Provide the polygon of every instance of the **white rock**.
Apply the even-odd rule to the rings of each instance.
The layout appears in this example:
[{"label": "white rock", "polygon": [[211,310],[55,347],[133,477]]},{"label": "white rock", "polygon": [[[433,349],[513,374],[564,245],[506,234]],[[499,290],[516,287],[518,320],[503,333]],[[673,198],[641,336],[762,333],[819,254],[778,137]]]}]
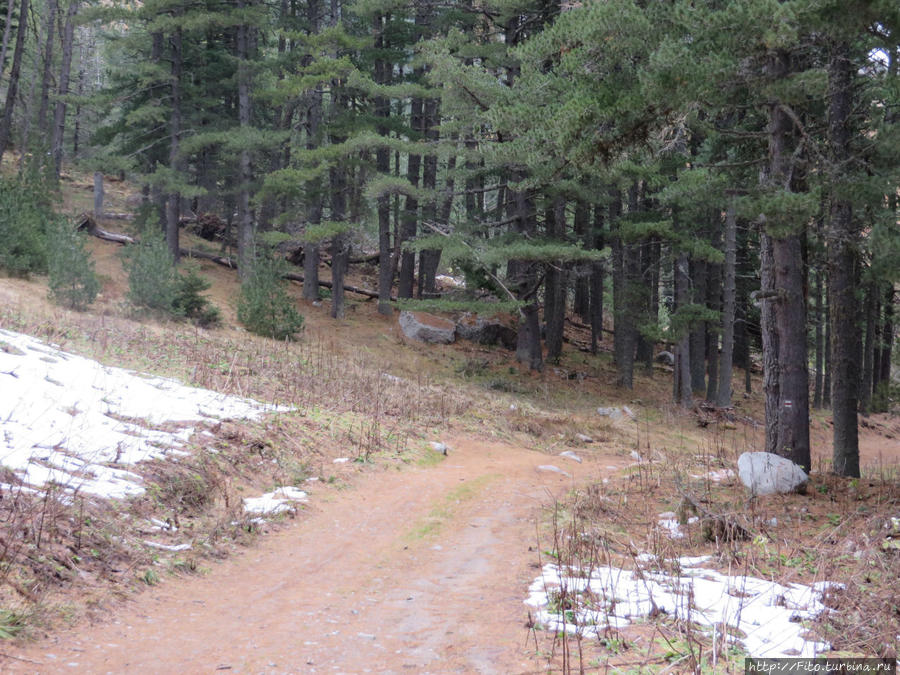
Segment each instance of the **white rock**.
[{"label": "white rock", "polygon": [[589,436],[584,434],[579,433],[575,435],[578,441],[585,443],[594,443],[593,438]]},{"label": "white rock", "polygon": [[744,485],[750,489],[752,493],[757,495],[780,494],[792,492],[805,485],[808,480],[808,476],[802,468],[787,459],[771,453],[761,452],[748,452],[741,455],[738,460],[739,477]]},{"label": "white rock", "polygon": [[402,331],[407,338],[429,343],[448,344],[455,341],[456,325],[451,321],[423,312],[402,311],[399,317],[399,324]]},{"label": "white rock", "polygon": [[568,477],[571,477],[570,474],[557,467],[554,465],[541,465],[536,468],[540,471],[559,473]]},{"label": "white rock", "polygon": [[617,407],[597,407],[597,414],[601,416],[608,417],[614,420],[620,419],[622,416],[622,410]]},{"label": "white rock", "polygon": [[148,546],[156,549],[175,552],[189,550],[193,547],[189,544],[169,545],[146,540],[143,543]]},{"label": "white rock", "polygon": [[573,451],[564,451],[559,454],[559,456],[581,463],[582,459]]},{"label": "white rock", "polygon": [[433,450],[442,454],[446,456],[448,453],[449,448],[446,444],[439,442],[431,442],[430,444]]}]

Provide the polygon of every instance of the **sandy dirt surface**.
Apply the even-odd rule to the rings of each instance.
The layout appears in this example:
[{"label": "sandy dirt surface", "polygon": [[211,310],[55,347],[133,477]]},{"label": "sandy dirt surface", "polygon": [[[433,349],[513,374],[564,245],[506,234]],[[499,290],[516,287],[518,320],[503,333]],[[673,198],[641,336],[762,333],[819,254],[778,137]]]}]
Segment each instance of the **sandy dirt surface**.
[{"label": "sandy dirt surface", "polygon": [[[542,507],[572,487],[582,475],[600,474],[621,460],[585,452],[583,464],[498,443],[455,438],[449,456],[434,467],[403,470],[374,470],[325,503],[316,503],[294,523],[259,542],[259,546],[213,568],[206,576],[172,579],[119,608],[102,624],[78,626],[0,660],[2,672],[153,673],[364,673],[540,673],[545,665],[527,645],[525,591],[537,571],[538,549],[550,547],[536,538]],[[550,463],[570,473],[571,477],[537,468]]]}]

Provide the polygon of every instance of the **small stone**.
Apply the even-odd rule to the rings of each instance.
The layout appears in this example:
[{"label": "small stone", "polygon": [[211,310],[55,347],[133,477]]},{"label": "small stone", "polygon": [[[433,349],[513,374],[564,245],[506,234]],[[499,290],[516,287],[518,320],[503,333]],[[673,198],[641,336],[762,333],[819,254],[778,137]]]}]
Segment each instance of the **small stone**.
[{"label": "small stone", "polygon": [[588,444],[589,443],[593,443],[593,438],[589,436],[584,434],[579,433],[575,435],[577,436],[576,437],[580,442]]},{"label": "small stone", "polygon": [[448,453],[449,448],[446,444],[439,442],[431,442],[430,444],[433,450],[442,454],[446,456]]}]

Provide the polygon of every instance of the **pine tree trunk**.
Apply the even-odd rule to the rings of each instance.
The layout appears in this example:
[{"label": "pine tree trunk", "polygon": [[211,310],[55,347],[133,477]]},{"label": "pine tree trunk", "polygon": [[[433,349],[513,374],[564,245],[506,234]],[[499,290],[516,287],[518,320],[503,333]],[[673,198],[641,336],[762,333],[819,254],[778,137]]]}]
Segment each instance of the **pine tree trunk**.
[{"label": "pine tree trunk", "polygon": [[[707,338],[706,348],[707,378],[706,401],[715,404],[718,396],[719,375],[718,371],[720,359],[719,342],[720,331],[718,326],[714,326],[707,322]],[[719,313],[721,309],[722,277],[722,265],[711,262],[708,266],[707,287],[707,306],[713,311]]]},{"label": "pine tree trunk", "polygon": [[7,4],[2,42],[2,46],[0,46],[0,73],[5,71],[6,60],[15,6],[14,0],[7,0]]},{"label": "pine tree trunk", "polygon": [[[545,288],[545,309],[547,360],[557,362],[561,356],[566,305],[566,297],[567,273],[559,260],[547,264]],[[548,236],[555,241],[561,241],[565,238],[566,222],[566,201],[564,197],[560,196],[554,199],[552,212],[548,212]]]},{"label": "pine tree trunk", "polygon": [[[590,274],[579,271],[574,280],[574,289],[573,312],[585,323],[590,323]],[[589,205],[582,198],[576,202],[573,226],[575,235],[585,248],[592,248],[593,242],[589,232],[589,218],[590,212]]]},{"label": "pine tree trunk", "polygon": [[820,410],[823,406],[824,351],[825,347],[823,325],[824,314],[823,297],[823,283],[822,272],[816,268],[813,272],[813,277],[815,292],[814,298],[815,326],[814,338],[815,342],[815,367],[813,407]]},{"label": "pine tree trunk", "polygon": [[[859,476],[858,413],[858,399],[860,335],[858,324],[858,303],[855,295],[859,284],[859,231],[852,214],[852,205],[849,199],[833,194],[830,208],[827,234],[830,349],[830,367],[826,370],[831,380],[831,399],[833,414],[833,470],[841,476]],[[849,58],[849,45],[842,43],[833,47],[828,67],[828,120],[832,167],[845,166],[850,156],[853,66]]]},{"label": "pine tree trunk", "polygon": [[[707,334],[706,322],[698,322],[692,326],[690,336],[691,364],[691,384],[694,395],[703,396],[706,390],[706,365],[705,361]],[[700,260],[691,260],[690,267],[690,276],[692,283],[692,303],[706,306],[706,290],[707,262]]]},{"label": "pine tree trunk", "polygon": [[[803,248],[805,225],[794,225],[793,231],[786,233],[785,224],[772,221],[771,226],[777,228],[777,235],[770,236],[772,273],[770,277],[771,300],[766,303],[775,306],[774,329],[777,334],[777,349],[770,355],[778,364],[778,397],[771,399],[767,390],[767,415],[774,413],[773,406],[779,407],[775,418],[776,452],[810,471],[808,366],[806,340],[805,270]],[[792,190],[796,134],[793,122],[781,101],[775,100],[769,104],[768,146],[769,154],[767,183],[775,190]],[[787,51],[779,50],[769,56],[767,72],[775,83],[783,81],[790,75],[791,56]],[[771,426],[767,417],[767,432]]]},{"label": "pine tree trunk", "polygon": [[[179,154],[180,137],[182,121],[181,98],[182,63],[182,32],[180,28],[176,28],[171,39],[172,54],[171,79],[170,149],[169,162],[171,168],[176,175],[180,172],[181,166]],[[166,210],[166,239],[170,253],[176,264],[179,260],[180,254],[179,228],[180,210],[180,194],[176,191],[168,195]]]},{"label": "pine tree trunk", "polygon": [[[394,311],[390,303],[393,282],[393,271],[391,263],[391,247],[390,196],[386,194],[377,198],[378,238],[379,244],[378,313],[390,317]],[[385,123],[390,115],[390,101],[385,97],[375,97],[375,115],[378,120],[377,132],[383,136],[389,136],[389,131]],[[390,84],[392,68],[382,57],[375,61],[375,74],[376,82],[383,85]],[[390,148],[380,146],[376,151],[376,170],[383,175],[388,175],[390,171]],[[384,16],[376,14],[373,27],[376,50],[381,51],[387,47],[384,31]]]},{"label": "pine tree trunk", "polygon": [[[336,319],[344,319],[345,311],[344,279],[349,257],[349,239],[345,232],[332,237],[331,249],[332,263],[331,269],[332,277],[332,293],[331,316]],[[330,168],[331,210],[331,219],[336,222],[342,222],[346,217],[346,203],[347,181],[345,168],[341,166]]]},{"label": "pine tree trunk", "polygon": [[732,402],[731,398],[733,374],[733,364],[736,309],[736,233],[737,229],[735,205],[735,197],[730,196],[725,218],[724,245],[722,323],[722,344],[720,357],[719,378],[715,403],[719,407],[729,407]]},{"label": "pine tree trunk", "polygon": [[[428,249],[420,252],[419,279],[417,287],[417,297],[434,297],[436,286],[435,278],[441,255],[440,249]],[[431,147],[436,148],[439,138],[439,110],[438,101],[432,98],[425,101],[423,108],[423,121],[425,138]],[[425,189],[435,192],[437,177],[437,155],[432,152],[424,156],[423,161],[422,182]],[[430,226],[435,225],[437,213],[437,203],[435,197],[429,197],[422,210],[422,216],[426,229],[426,233],[431,234]]]},{"label": "pine tree trunk", "polygon": [[[602,341],[603,321],[605,262],[601,261],[591,262],[590,287],[590,314],[591,336],[591,353],[596,354],[598,350],[598,343]],[[604,210],[600,204],[594,206],[594,215],[592,239],[592,248],[599,250],[603,249],[605,245],[604,226]]]},{"label": "pine tree trunk", "polygon": [[888,284],[883,301],[884,305],[884,320],[882,332],[882,344],[881,367],[878,378],[878,383],[890,383],[891,371],[891,360],[893,345],[894,323],[893,324],[894,310],[894,302],[895,290],[893,284]]},{"label": "pine tree trunk", "polygon": [[0,122],[0,160],[9,145],[14,108],[17,96],[25,38],[27,33],[29,0],[20,0],[19,23],[7,90],[3,116]]},{"label": "pine tree trunk", "polygon": [[873,282],[867,285],[864,308],[865,334],[863,345],[863,365],[860,378],[859,393],[859,412],[866,414],[870,412],[873,385],[874,363],[874,353],[876,348],[875,329],[876,325],[877,285]]},{"label": "pine tree trunk", "polygon": [[[675,366],[673,374],[673,398],[676,403],[684,408],[689,409],[693,404],[693,393],[691,383],[691,360],[690,337],[689,331],[685,330],[675,347]],[[690,280],[689,275],[690,263],[686,253],[680,252],[677,257],[674,264],[673,277],[675,289],[675,296],[676,310],[690,304]]]},{"label": "pine tree trunk", "polygon": [[777,454],[780,405],[780,366],[778,345],[779,341],[776,325],[776,317],[779,310],[775,301],[775,291],[776,287],[772,239],[764,232],[760,232],[760,264],[761,292],[760,309],[763,362],[763,390],[765,398],[765,451]]},{"label": "pine tree trunk", "polygon": [[636,331],[633,324],[632,303],[628,301],[634,292],[629,277],[634,267],[632,246],[623,241],[620,233],[621,201],[618,191],[614,200],[610,207],[610,226],[617,228],[612,241],[613,273],[614,355],[617,371],[617,385],[629,389],[633,387],[633,369],[636,338]]},{"label": "pine tree trunk", "polygon": [[70,4],[67,12],[62,43],[62,59],[60,67],[60,77],[58,87],[58,98],[55,105],[52,142],[51,150],[54,162],[55,178],[59,179],[61,172],[67,104],[65,98],[69,92],[69,84],[74,44],[74,25],[79,6],[78,0],[70,0]]},{"label": "pine tree trunk", "polygon": [[48,126],[49,95],[52,77],[53,51],[55,40],[56,16],[58,9],[58,0],[47,0],[47,8],[45,32],[45,45],[43,55],[43,70],[41,80],[41,92],[38,116],[38,130],[42,138],[47,138]]},{"label": "pine tree trunk", "polygon": [[[239,156],[239,181],[237,198],[238,234],[238,269],[242,279],[245,279],[250,269],[254,254],[255,236],[250,205],[251,158],[249,149],[241,148]],[[250,54],[250,26],[242,22],[237,28],[237,55],[238,121],[242,130],[247,130],[250,126],[251,117],[250,82],[250,74],[248,62]],[[248,5],[244,0],[238,0],[238,8],[243,9]]]},{"label": "pine tree trunk", "polygon": [[[414,252],[403,250],[400,256],[400,266],[398,280],[398,298],[412,298],[415,279],[415,263],[416,257]],[[401,228],[401,244],[414,238],[417,232],[418,214],[419,203],[417,199],[407,195]],[[424,103],[421,98],[414,98],[411,105],[411,126],[413,133],[423,133]],[[417,154],[411,154],[408,159],[407,178],[414,188],[418,188],[420,179],[421,156]]]}]

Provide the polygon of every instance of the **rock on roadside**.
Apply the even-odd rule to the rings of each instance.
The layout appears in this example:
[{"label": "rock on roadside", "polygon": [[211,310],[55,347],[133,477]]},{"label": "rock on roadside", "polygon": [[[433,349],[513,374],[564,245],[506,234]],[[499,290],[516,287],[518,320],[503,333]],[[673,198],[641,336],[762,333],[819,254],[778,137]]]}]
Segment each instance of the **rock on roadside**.
[{"label": "rock on roadside", "polygon": [[399,317],[399,325],[405,336],[412,339],[428,343],[443,344],[449,344],[455,341],[456,326],[453,322],[424,312],[402,311]]},{"label": "rock on roadside", "polygon": [[754,495],[782,494],[796,491],[805,486],[808,480],[808,476],[802,468],[785,458],[766,452],[748,452],[742,454],[738,460],[739,476],[742,482]]}]

